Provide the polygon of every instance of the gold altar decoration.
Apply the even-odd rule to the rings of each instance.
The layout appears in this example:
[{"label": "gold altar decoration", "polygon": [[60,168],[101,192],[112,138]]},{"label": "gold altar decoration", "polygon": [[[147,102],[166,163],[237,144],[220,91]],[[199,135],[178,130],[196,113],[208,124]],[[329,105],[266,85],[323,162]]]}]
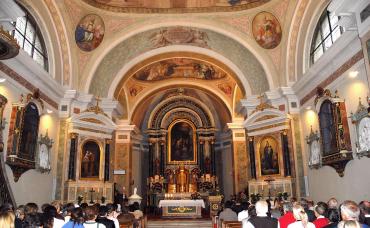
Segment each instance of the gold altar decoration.
[{"label": "gold altar decoration", "polygon": [[18,55],[20,46],[18,45],[16,40],[10,35],[8,31],[4,30],[2,26],[0,26],[0,60],[3,60],[12,58]]}]

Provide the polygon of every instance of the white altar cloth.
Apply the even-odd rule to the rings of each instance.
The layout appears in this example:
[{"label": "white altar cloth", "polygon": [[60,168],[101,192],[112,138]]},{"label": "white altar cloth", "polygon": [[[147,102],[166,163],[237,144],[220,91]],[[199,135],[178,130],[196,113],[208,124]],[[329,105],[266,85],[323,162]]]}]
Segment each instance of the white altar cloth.
[{"label": "white altar cloth", "polygon": [[205,208],[205,204],[203,200],[201,199],[197,200],[160,200],[159,203],[158,207],[161,208],[161,207],[176,206],[195,206]]}]

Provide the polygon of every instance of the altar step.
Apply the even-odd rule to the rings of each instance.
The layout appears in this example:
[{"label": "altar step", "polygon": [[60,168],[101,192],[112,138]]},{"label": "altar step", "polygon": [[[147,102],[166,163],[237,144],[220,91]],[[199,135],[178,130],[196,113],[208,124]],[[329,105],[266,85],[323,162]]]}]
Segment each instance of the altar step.
[{"label": "altar step", "polygon": [[157,220],[148,220],[148,228],[181,228],[185,227],[190,228],[188,227],[195,228],[212,228],[212,221],[210,220],[199,220],[193,219],[195,220],[189,219],[159,219]]}]

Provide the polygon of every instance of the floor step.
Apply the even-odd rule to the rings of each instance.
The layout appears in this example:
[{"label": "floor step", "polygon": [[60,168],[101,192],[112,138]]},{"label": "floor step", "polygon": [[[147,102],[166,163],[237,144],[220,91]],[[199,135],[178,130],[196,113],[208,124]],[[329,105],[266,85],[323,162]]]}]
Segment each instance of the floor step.
[{"label": "floor step", "polygon": [[212,228],[212,224],[211,220],[198,220],[184,219],[178,220],[180,219],[159,219],[157,220],[148,220],[148,228],[181,228],[185,227],[198,228]]}]

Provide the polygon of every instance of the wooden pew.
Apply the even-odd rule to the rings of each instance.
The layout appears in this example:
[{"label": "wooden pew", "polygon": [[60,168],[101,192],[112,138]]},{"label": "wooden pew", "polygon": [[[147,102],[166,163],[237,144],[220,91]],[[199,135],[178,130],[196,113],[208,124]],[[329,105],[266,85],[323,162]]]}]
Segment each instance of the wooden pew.
[{"label": "wooden pew", "polygon": [[222,221],[221,226],[221,228],[242,228],[242,222],[236,221]]},{"label": "wooden pew", "polygon": [[120,228],[133,228],[133,222],[126,222],[124,223],[120,223]]}]

